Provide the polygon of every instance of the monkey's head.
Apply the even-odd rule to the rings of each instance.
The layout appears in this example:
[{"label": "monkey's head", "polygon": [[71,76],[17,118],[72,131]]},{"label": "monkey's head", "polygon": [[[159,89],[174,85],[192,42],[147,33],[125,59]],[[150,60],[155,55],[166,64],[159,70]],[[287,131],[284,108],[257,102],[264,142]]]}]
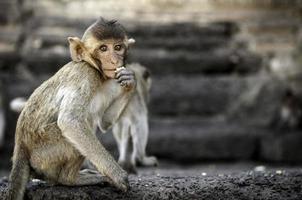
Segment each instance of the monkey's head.
[{"label": "monkey's head", "polygon": [[134,43],[134,39],[128,39],[126,32],[123,26],[118,23],[114,20],[108,21],[102,18],[100,18],[86,30],[81,39],[74,37],[70,37],[68,38],[70,49],[71,56],[72,60],[78,62],[83,61],[87,62],[101,72],[105,78],[114,78],[116,69],[120,67],[124,66],[127,55],[127,51],[129,47],[129,44]]}]

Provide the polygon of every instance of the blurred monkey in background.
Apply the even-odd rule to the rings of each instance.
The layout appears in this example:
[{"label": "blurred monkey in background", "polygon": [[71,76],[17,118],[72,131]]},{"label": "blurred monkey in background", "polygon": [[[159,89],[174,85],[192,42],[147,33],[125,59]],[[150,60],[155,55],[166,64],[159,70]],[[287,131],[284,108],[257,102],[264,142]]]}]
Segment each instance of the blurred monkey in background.
[{"label": "blurred monkey in background", "polygon": [[[118,161],[121,166],[126,170],[131,173],[136,173],[136,168],[137,164],[144,166],[156,166],[158,162],[155,156],[146,157],[146,149],[148,138],[149,131],[148,120],[148,110],[147,105],[149,98],[149,93],[151,86],[152,81],[150,76],[150,72],[144,67],[138,64],[131,64],[127,67],[133,71],[134,71],[137,82],[136,91],[135,89],[134,94],[128,104],[120,118],[117,122],[113,127],[112,131],[117,143],[119,152],[119,157]],[[132,152],[130,151],[131,149],[132,146]]]},{"label": "blurred monkey in background", "polygon": [[293,91],[289,89],[287,89],[281,101],[280,106],[275,116],[272,121],[271,126],[280,129],[301,129],[302,127],[302,100],[296,95],[295,95]]}]

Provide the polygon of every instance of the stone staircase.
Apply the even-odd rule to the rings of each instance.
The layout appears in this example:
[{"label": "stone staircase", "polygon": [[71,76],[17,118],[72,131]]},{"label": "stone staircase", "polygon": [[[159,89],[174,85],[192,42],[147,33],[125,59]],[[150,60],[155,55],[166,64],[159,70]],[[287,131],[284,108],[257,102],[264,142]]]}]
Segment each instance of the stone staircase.
[{"label": "stone staircase", "polygon": [[[244,8],[231,14],[220,8],[215,15],[210,8],[202,8],[207,15],[198,12],[201,7],[197,1],[189,0],[190,4],[183,5],[175,3],[172,11],[159,1],[149,7],[142,13],[140,9],[145,3],[128,0],[113,8],[114,1],[109,0],[104,5],[96,4],[95,0],[90,0],[83,4],[79,1],[24,0],[22,4],[18,1],[3,0],[0,5],[7,8],[0,16],[0,75],[2,86],[1,94],[3,98],[7,121],[5,146],[0,149],[0,168],[7,170],[10,164],[9,159],[12,153],[14,129],[18,115],[8,110],[8,105],[11,99],[21,96],[28,97],[34,89],[70,60],[67,41],[68,36],[81,36],[87,26],[94,21],[99,12],[93,12],[99,9],[105,17],[121,19],[131,37],[135,38],[136,43],[130,52],[129,62],[138,62],[148,67],[152,74],[153,83],[149,107],[150,117],[150,132],[147,153],[158,157],[161,163],[172,162],[179,167],[208,162],[235,162],[239,161],[292,164],[302,164],[301,149],[302,134],[297,130],[279,130],[269,126],[278,108],[285,89],[284,83],[264,71],[264,54],[256,54],[250,49],[260,49],[266,53],[275,47],[267,40],[262,43],[256,32],[265,27],[268,38],[275,28],[285,24],[294,29],[298,23],[296,19],[288,24],[292,16],[286,11],[285,22],[280,24],[269,23],[256,26],[251,16],[257,17],[257,23],[262,15],[267,15],[268,23],[280,18],[281,10],[263,11],[248,11]],[[172,167],[170,173],[153,174],[156,169],[139,172],[140,176],[130,176],[131,192],[125,195],[109,187],[102,189],[98,186],[78,188],[52,187],[31,183],[27,195],[27,199],[89,199],[114,197],[124,199],[188,199],[272,199],[301,199],[301,171],[296,169],[276,175],[275,171],[256,173],[237,173],[245,168],[241,168],[231,175],[220,175],[214,174],[210,177],[200,176],[200,169],[196,175],[190,167],[185,173]],[[100,141],[117,157],[116,145],[111,134],[99,135]],[[77,9],[83,5],[82,14],[77,13],[73,16],[67,14],[73,9]],[[133,12],[126,11],[122,12],[125,3],[133,6]],[[7,183],[3,179],[0,183],[0,195],[4,191]],[[241,40],[248,32],[254,36],[244,37],[249,40]],[[158,11],[158,7],[169,10],[162,13]],[[283,42],[290,45],[292,41],[287,40]],[[158,22],[157,18],[162,18],[164,22]],[[159,170],[164,166],[160,163]],[[10,15],[4,13],[16,13]],[[182,6],[182,10],[177,9]]]},{"label": "stone staircase", "polygon": [[[186,20],[169,23],[160,23],[135,21],[132,17],[121,20],[127,29],[130,36],[136,38],[136,43],[130,52],[129,62],[138,62],[148,67],[152,71],[153,84],[149,108],[150,112],[150,144],[147,150],[160,158],[182,160],[220,160],[232,160],[237,159],[287,161],[298,162],[302,159],[286,147],[288,143],[284,143],[284,150],[277,145],[270,150],[266,150],[265,138],[269,137],[283,141],[282,137],[288,137],[286,133],[282,133],[274,137],[276,130],[269,130],[268,126],[277,110],[284,91],[284,86],[268,74],[262,73],[263,63],[261,55],[257,55],[249,50],[249,42],[238,39],[242,32],[242,24],[249,24],[239,20],[238,24],[226,21],[216,21],[204,23]],[[81,36],[83,32],[95,19],[91,14],[84,18],[69,17],[56,13],[52,8],[60,8],[65,5],[50,1],[37,2],[28,0],[20,4],[11,0],[7,5],[12,10],[19,10],[21,17],[3,18],[0,33],[1,80],[4,86],[3,94],[6,107],[11,99],[20,96],[28,97],[39,84],[56,72],[59,68],[70,60],[67,41],[68,36]],[[8,143],[3,151],[6,158],[12,152],[14,129],[17,115],[7,110],[8,123],[6,133]],[[115,143],[109,135],[102,138],[111,150],[115,149]],[[181,146],[185,149],[192,144],[192,148],[188,148],[187,152],[178,153]],[[298,140],[299,135],[293,132],[291,136]],[[166,140],[172,148],[165,150]],[[249,150],[242,152],[245,147],[249,145]],[[104,15],[110,17],[108,13],[104,11]],[[110,14],[118,13],[118,9]],[[2,165],[7,166],[8,160]],[[172,11],[179,14],[179,11]]]}]

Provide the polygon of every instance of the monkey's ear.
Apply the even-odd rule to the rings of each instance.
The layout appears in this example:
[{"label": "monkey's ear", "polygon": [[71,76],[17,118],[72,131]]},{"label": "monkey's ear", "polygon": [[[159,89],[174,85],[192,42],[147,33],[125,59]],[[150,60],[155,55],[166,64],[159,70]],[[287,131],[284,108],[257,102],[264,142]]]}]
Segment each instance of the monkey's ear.
[{"label": "monkey's ear", "polygon": [[131,46],[136,42],[134,38],[129,38],[128,41],[127,41],[129,46]]},{"label": "monkey's ear", "polygon": [[77,37],[68,37],[70,52],[72,60],[78,62],[82,61],[84,57],[84,46],[81,40]]}]

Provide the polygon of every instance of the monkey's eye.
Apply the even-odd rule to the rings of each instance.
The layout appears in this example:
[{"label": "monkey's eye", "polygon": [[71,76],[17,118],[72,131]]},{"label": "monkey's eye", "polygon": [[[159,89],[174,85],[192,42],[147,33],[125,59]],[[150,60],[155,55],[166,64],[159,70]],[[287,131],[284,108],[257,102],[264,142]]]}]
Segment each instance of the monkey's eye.
[{"label": "monkey's eye", "polygon": [[122,49],[122,45],[117,45],[113,48],[117,51],[120,51]]},{"label": "monkey's eye", "polygon": [[101,45],[100,48],[100,50],[104,52],[107,51],[107,46],[105,45]]}]

